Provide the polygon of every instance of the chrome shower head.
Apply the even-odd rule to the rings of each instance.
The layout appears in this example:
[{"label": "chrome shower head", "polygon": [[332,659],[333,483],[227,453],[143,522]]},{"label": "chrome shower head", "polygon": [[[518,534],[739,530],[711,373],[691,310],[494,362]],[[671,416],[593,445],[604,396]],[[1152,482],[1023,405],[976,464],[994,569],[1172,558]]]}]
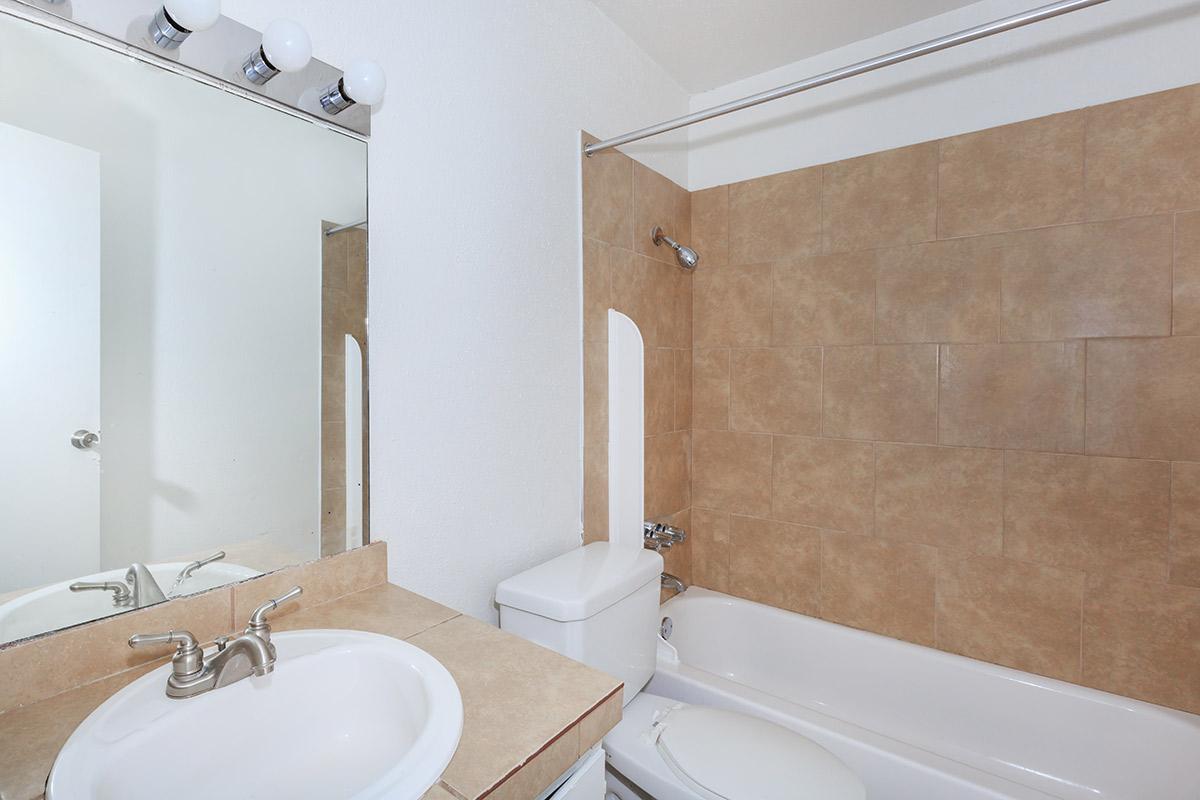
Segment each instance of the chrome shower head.
[{"label": "chrome shower head", "polygon": [[675,251],[677,262],[683,268],[689,271],[694,270],[700,259],[696,251],[689,247],[680,244],[664,234],[660,226],[655,226],[651,233],[652,240],[656,246],[665,243]]}]

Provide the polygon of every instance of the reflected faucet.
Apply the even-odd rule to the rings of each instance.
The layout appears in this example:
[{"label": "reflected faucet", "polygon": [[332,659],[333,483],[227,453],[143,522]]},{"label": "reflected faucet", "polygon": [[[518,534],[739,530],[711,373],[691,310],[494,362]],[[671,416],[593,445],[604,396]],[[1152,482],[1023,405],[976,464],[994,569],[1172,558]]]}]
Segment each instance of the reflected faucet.
[{"label": "reflected faucet", "polygon": [[224,559],[227,554],[223,551],[217,551],[217,552],[205,558],[190,562],[180,572],[175,580],[174,585],[178,586],[203,566],[216,561]]},{"label": "reflected faucet", "polygon": [[70,584],[68,588],[72,592],[78,592],[96,590],[113,592],[112,600],[114,607],[126,607],[131,606],[133,602],[132,595],[127,584],[120,582],[93,582],[81,581]]},{"label": "reflected faucet", "polygon": [[135,562],[128,569],[125,576],[125,581],[129,585],[132,595],[132,604],[136,609],[166,601],[166,596],[155,580],[148,568],[140,562]]}]

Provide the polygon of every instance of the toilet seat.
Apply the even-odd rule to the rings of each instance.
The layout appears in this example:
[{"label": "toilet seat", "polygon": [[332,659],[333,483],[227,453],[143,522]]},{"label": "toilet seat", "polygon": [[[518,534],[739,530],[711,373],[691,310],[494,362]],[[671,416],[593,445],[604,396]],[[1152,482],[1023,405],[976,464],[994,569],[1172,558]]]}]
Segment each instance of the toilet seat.
[{"label": "toilet seat", "polygon": [[604,740],[611,767],[656,800],[864,800],[867,792],[858,777],[832,754],[804,736],[764,720],[740,713],[687,704],[642,692],[625,707],[623,719]]}]

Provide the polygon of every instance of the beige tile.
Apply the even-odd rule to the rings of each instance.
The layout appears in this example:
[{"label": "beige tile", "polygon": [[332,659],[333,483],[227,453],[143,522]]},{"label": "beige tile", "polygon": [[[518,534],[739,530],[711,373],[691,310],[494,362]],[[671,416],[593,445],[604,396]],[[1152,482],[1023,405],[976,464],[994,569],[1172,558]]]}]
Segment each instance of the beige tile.
[{"label": "beige tile", "polygon": [[[411,637],[458,616],[454,610],[392,584],[383,583],[298,611],[284,613],[285,609],[271,619],[272,628],[277,631],[315,629],[345,629],[360,630],[403,639]],[[236,620],[239,626],[244,625],[245,620]]]},{"label": "beige tile", "polygon": [[656,262],[652,271],[653,281],[650,287],[652,304],[658,317],[655,333],[657,347],[688,348],[692,347],[693,287],[692,274],[675,265]]},{"label": "beige tile", "polygon": [[583,320],[585,341],[598,341],[607,339],[607,311],[612,306],[611,283],[609,260],[610,246],[593,239],[585,238],[583,242]]},{"label": "beige tile", "polygon": [[729,428],[730,397],[730,351],[726,349],[699,349],[693,350],[693,426],[698,429],[725,430]]},{"label": "beige tile", "polygon": [[344,489],[346,484],[346,421],[327,421],[323,420],[321,426],[321,485],[323,491],[339,488]]},{"label": "beige tile", "polygon": [[692,512],[692,527],[689,532],[692,552],[692,575],[695,585],[721,592],[729,592],[729,579],[731,532],[730,513],[693,507]]},{"label": "beige tile", "polygon": [[770,343],[771,317],[772,267],[768,263],[744,266],[732,266],[723,270],[706,272],[698,270],[694,278],[693,315],[693,334],[695,347],[750,347],[765,346]]},{"label": "beige tile", "polygon": [[771,436],[758,434],[697,430],[693,432],[693,481],[692,486],[694,505],[710,509],[767,517],[771,507]]},{"label": "beige tile", "polygon": [[949,138],[942,141],[939,168],[939,236],[946,238],[1061,224],[1083,219],[1085,111],[1073,111]]},{"label": "beige tile", "polygon": [[[583,159],[583,235],[629,250],[633,248],[633,160],[616,150],[609,150]],[[585,136],[585,141],[590,143],[596,140]]]},{"label": "beige tile", "polygon": [[688,193],[667,178],[635,161],[633,169],[634,197],[634,240],[636,252],[662,262],[675,265],[674,252],[666,245],[656,246],[651,239],[651,231],[656,226],[661,227],[667,236],[686,244],[690,239],[690,206],[683,203]]},{"label": "beige tile", "polygon": [[347,492],[344,486],[323,490],[321,494],[321,558],[341,553],[345,550],[346,534],[346,508]]},{"label": "beige tile", "polygon": [[520,770],[506,779],[486,795],[489,800],[526,800],[537,797],[574,764],[580,754],[580,733],[577,724],[556,739],[521,766]]},{"label": "beige tile", "polygon": [[[348,256],[349,258],[348,239],[345,235],[322,237],[322,287],[326,294],[333,293],[340,294],[346,292],[347,288]],[[322,229],[327,229],[335,227],[335,223],[323,222]]]},{"label": "beige tile", "polygon": [[431,788],[422,796],[421,800],[461,800],[439,783]]},{"label": "beige tile", "polygon": [[1083,450],[1084,406],[1084,346],[1082,342],[1053,342],[976,345],[947,345],[941,346],[939,404],[939,443],[953,445],[1078,452]]},{"label": "beige tile", "polygon": [[190,630],[203,643],[230,630],[230,589],[224,587],[96,621],[9,646],[0,651],[0,712],[48,698],[73,688],[170,655],[174,649],[170,647],[129,648],[127,641],[135,633],[157,633],[179,628]]},{"label": "beige tile", "polygon": [[647,346],[656,346],[658,339],[658,321],[661,308],[655,297],[654,290],[659,281],[658,274],[663,265],[651,259],[639,256],[629,251],[613,248],[610,252],[611,300],[613,308],[629,317],[637,326]]},{"label": "beige tile", "polygon": [[820,599],[820,555],[821,539],[819,530],[792,524],[739,516],[732,516],[729,574],[729,592],[736,596],[803,614],[818,616]]},{"label": "beige tile", "polygon": [[693,355],[690,349],[678,349],[673,351],[674,391],[674,430],[689,430],[692,425],[693,382]]},{"label": "beige tile", "polygon": [[963,448],[878,444],[876,450],[875,524],[878,535],[887,538],[919,543],[970,553],[1000,555],[1003,545],[1003,487],[1004,461],[1002,451]]},{"label": "beige tile", "polygon": [[[693,581],[693,559],[692,544],[690,537],[683,542],[661,551],[664,561],[664,571],[681,579],[685,584],[690,585]],[[689,508],[657,520],[684,531],[690,532],[692,528],[692,518],[691,509]]]},{"label": "beige tile", "polygon": [[661,348],[646,348],[644,354],[644,431],[647,436],[669,432],[674,429],[674,396],[675,388],[673,351]]},{"label": "beige tile", "polygon": [[1081,614],[1084,578],[1083,572],[1017,562],[1009,559],[981,556],[959,558],[942,551],[939,556],[936,608],[937,647],[955,653],[1054,678],[1078,682],[1080,674]]},{"label": "beige tile", "polygon": [[583,518],[585,543],[596,541],[606,541],[608,537],[608,446],[606,442],[584,444],[584,463]]},{"label": "beige tile", "polygon": [[1058,227],[1010,234],[1003,237],[1002,298],[1002,338],[1007,341],[1064,339],[1068,338],[1169,335],[1171,318],[1172,217],[1162,216]]},{"label": "beige tile", "polygon": [[1161,339],[1088,341],[1086,444],[1088,452],[1097,454],[1192,461],[1200,461],[1200,337],[1176,337]]},{"label": "beige tile", "polygon": [[1195,134],[1200,125],[1200,85],[1186,87],[1088,108],[1086,199],[1088,217],[1092,219],[1146,214],[1172,210],[1200,208],[1200,141]]},{"label": "beige tile", "polygon": [[622,694],[620,690],[616,690],[597,705],[579,722],[580,738],[580,749],[581,755],[600,742],[622,719]]},{"label": "beige tile", "polygon": [[1200,587],[1200,463],[1174,463],[1172,468],[1170,554],[1170,582]]},{"label": "beige tile", "polygon": [[937,550],[927,546],[889,541],[867,536],[823,531],[821,547],[821,616],[830,621],[929,646],[934,644],[934,614]]},{"label": "beige tile", "polygon": [[929,142],[828,164],[822,168],[822,199],[825,247],[830,253],[928,241],[936,238],[938,142]]},{"label": "beige tile", "polygon": [[869,443],[842,440],[776,436],[773,443],[772,490],[772,517],[813,527],[856,532],[872,531],[874,481],[873,446]]},{"label": "beige tile", "polygon": [[275,617],[280,618],[369,587],[385,583],[387,579],[387,558],[386,543],[379,542],[332,557],[280,570],[252,581],[233,585],[233,624],[242,628],[253,610],[266,600],[278,597],[297,585],[303,587],[304,593],[275,612]]},{"label": "beige tile", "polygon": [[996,237],[934,242],[879,251],[875,339],[880,342],[926,342],[945,343],[998,341],[1000,331],[1001,253]]},{"label": "beige tile", "polygon": [[1006,452],[1004,555],[1018,560],[1157,581],[1166,580],[1170,499],[1170,465],[1166,462],[1018,452]]},{"label": "beige tile", "polygon": [[775,265],[772,302],[772,344],[779,345],[856,344],[871,344],[873,335],[877,254],[873,251],[788,260]]},{"label": "beige tile", "polygon": [[910,442],[935,442],[937,433],[938,393],[938,346],[931,344],[843,347],[826,347],[824,353],[822,434],[830,437]]},{"label": "beige tile", "polygon": [[645,446],[644,501],[646,517],[658,517],[674,513],[690,506],[690,434],[686,432],[675,432],[646,437]]},{"label": "beige tile", "polygon": [[692,240],[689,244],[699,253],[705,269],[724,266],[729,263],[729,186],[720,186],[691,193],[692,220],[691,218]]},{"label": "beige tile", "polygon": [[1173,284],[1173,335],[1200,335],[1200,211],[1175,216],[1175,242]]},{"label": "beige tile", "polygon": [[731,352],[730,421],[732,430],[813,435],[819,434],[821,419],[821,347],[736,349]]},{"label": "beige tile", "polygon": [[737,265],[780,260],[819,253],[821,246],[820,168],[816,167],[766,176],[728,186],[729,220],[729,259],[731,264]]},{"label": "beige tile", "polygon": [[583,347],[584,363],[584,443],[608,442],[608,376],[607,339],[585,342]]},{"label": "beige tile", "polygon": [[1148,582],[1088,576],[1085,592],[1083,642],[1083,684],[1107,691],[1200,714],[1200,660],[1196,655],[1200,632],[1200,589]]},{"label": "beige tile", "polygon": [[342,352],[334,355],[323,355],[322,360],[322,371],[321,386],[322,404],[321,419],[322,423],[335,422],[341,424],[344,430],[345,412],[345,356]]},{"label": "beige tile", "polygon": [[452,673],[462,696],[465,714],[462,735],[456,755],[442,777],[443,782],[464,797],[477,797],[492,787],[496,776],[506,775],[532,758],[546,743],[573,729],[577,747],[579,710],[593,707],[599,699],[607,697],[619,684],[618,680],[471,618],[460,616],[408,639],[435,657]]}]

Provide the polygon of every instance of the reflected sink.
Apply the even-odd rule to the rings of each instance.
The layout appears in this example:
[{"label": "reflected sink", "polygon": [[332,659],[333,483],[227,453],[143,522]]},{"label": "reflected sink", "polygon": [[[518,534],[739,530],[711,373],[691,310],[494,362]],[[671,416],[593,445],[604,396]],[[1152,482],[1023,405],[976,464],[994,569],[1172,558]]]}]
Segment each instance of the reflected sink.
[{"label": "reflected sink", "polygon": [[[127,567],[78,577],[26,593],[0,606],[0,642],[6,642],[125,612],[131,608],[114,606],[111,593],[102,591],[71,592],[68,587],[75,582],[123,582]],[[170,593],[171,599],[259,576],[261,572],[245,566],[214,561],[196,571]],[[189,562],[171,562],[147,565],[155,580],[165,593],[171,590],[177,576]]]},{"label": "reflected sink", "polygon": [[273,674],[246,679],[192,698],[177,700],[164,696],[169,666],[152,671],[115,694],[80,724],[62,748],[47,782],[46,800],[136,800],[238,798],[306,800],[415,800],[436,782],[455,752],[461,732],[463,711],[459,691],[449,672],[428,653],[406,642],[381,635],[345,630],[308,630],[273,634],[279,656]]}]

